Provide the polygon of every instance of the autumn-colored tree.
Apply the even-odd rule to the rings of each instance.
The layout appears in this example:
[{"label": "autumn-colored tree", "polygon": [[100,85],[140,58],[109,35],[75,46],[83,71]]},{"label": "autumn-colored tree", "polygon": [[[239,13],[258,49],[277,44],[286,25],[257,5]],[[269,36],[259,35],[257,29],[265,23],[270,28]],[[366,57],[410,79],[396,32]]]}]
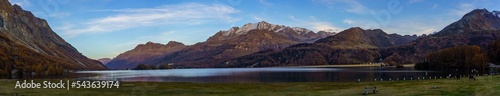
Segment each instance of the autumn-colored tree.
[{"label": "autumn-colored tree", "polygon": [[62,76],[64,72],[64,68],[63,67],[58,65],[58,66],[55,67],[55,73],[53,73],[57,76]]},{"label": "autumn-colored tree", "polygon": [[55,74],[55,69],[53,65],[49,65],[47,68],[46,72],[45,70],[45,75],[48,76],[54,76]]},{"label": "autumn-colored tree", "polygon": [[474,69],[479,70],[483,70],[487,68],[488,67],[487,60],[486,56],[484,55],[479,46],[456,46],[458,47],[454,47],[441,50],[428,54],[425,59],[426,62],[418,63],[416,64],[415,68],[420,69],[433,69],[442,70],[451,69],[470,70]]},{"label": "autumn-colored tree", "polygon": [[404,59],[396,52],[394,53],[391,55],[387,57],[383,60],[383,62],[390,65],[391,66],[392,66],[401,65],[395,62],[401,61]]},{"label": "autumn-colored tree", "polygon": [[44,75],[42,75],[43,73],[42,66],[39,64],[38,64],[34,66],[33,69],[34,70],[37,77],[40,77]]},{"label": "autumn-colored tree", "polygon": [[500,40],[495,40],[497,41],[494,41],[488,44],[487,53],[488,57],[490,62],[494,64],[500,65]]}]

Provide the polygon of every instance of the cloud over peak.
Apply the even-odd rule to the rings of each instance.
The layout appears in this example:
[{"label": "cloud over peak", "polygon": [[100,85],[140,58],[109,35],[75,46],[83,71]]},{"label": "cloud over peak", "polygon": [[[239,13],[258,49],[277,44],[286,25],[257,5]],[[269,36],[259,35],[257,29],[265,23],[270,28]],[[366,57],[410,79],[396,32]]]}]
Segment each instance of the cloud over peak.
[{"label": "cloud over peak", "polygon": [[233,22],[239,20],[230,15],[240,12],[239,11],[229,6],[223,5],[211,4],[187,3],[186,4],[170,5],[165,5],[160,7],[150,8],[132,8],[112,10],[96,10],[93,12],[112,12],[116,14],[110,16],[93,19],[83,23],[71,24],[58,28],[62,30],[65,35],[72,36],[76,36],[81,34],[94,33],[101,33],[117,31],[131,28],[140,27],[156,26],[160,25],[177,24],[195,25],[207,22],[216,22],[220,21],[227,22]]}]

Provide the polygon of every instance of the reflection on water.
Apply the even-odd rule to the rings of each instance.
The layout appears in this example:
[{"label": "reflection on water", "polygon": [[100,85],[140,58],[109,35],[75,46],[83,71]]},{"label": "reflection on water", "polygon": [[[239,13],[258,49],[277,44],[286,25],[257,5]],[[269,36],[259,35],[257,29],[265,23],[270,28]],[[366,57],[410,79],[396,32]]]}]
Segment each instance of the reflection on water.
[{"label": "reflection on water", "polygon": [[79,78],[83,79],[112,80],[129,81],[145,81],[168,82],[321,82],[344,81],[367,81],[374,81],[374,79],[395,80],[404,78],[408,80],[411,78],[424,77],[429,78],[427,77],[437,78],[446,76],[443,72],[414,70],[413,68],[405,68],[399,69],[392,67],[375,67],[353,68],[290,68],[218,68],[196,69],[183,69],[161,70],[121,70],[99,71],[79,71],[78,74],[98,74],[98,76]]}]

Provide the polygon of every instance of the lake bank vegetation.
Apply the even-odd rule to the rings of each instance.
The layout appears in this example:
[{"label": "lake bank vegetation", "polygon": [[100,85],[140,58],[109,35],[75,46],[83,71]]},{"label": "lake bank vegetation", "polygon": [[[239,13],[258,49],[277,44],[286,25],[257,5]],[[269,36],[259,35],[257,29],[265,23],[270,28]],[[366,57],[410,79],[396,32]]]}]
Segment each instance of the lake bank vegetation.
[{"label": "lake bank vegetation", "polygon": [[483,50],[481,47],[475,45],[471,46],[458,46],[444,49],[429,53],[421,63],[417,63],[415,66],[416,69],[427,70],[459,70],[466,73],[470,73],[476,71],[483,73],[489,68],[489,64],[499,64],[500,46],[500,40],[489,43],[487,48]]}]

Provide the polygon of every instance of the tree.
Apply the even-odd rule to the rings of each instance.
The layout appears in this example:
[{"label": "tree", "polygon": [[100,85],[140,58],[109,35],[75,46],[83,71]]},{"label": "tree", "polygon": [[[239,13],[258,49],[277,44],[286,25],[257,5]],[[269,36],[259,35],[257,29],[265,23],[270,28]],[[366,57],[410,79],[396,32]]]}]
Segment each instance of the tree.
[{"label": "tree", "polygon": [[55,69],[53,65],[49,65],[47,68],[46,72],[45,70],[45,75],[48,76],[54,76],[55,74]]},{"label": "tree", "polygon": [[39,77],[44,76],[42,75],[43,73],[42,66],[39,64],[35,65],[34,65],[33,69],[35,73],[36,76]]},{"label": "tree", "polygon": [[133,70],[146,70],[147,69],[147,65],[143,64],[140,64],[136,66]]},{"label": "tree", "polygon": [[164,64],[160,66],[159,65],[158,69],[173,69],[173,66],[168,64]]},{"label": "tree", "polygon": [[490,62],[494,64],[500,65],[500,40],[495,40],[497,41],[494,41],[488,44],[487,52],[487,56],[488,56]]},{"label": "tree", "polygon": [[425,60],[424,61],[426,62],[417,63],[414,68],[421,69],[427,69],[444,70],[451,69],[470,70],[475,69],[480,71],[484,70],[488,67],[487,60],[486,56],[484,55],[479,46],[456,46],[458,47],[453,47],[445,49],[430,53],[426,56]]},{"label": "tree", "polygon": [[4,69],[0,69],[0,77],[7,76],[7,74],[5,73],[8,73],[3,70]]}]

